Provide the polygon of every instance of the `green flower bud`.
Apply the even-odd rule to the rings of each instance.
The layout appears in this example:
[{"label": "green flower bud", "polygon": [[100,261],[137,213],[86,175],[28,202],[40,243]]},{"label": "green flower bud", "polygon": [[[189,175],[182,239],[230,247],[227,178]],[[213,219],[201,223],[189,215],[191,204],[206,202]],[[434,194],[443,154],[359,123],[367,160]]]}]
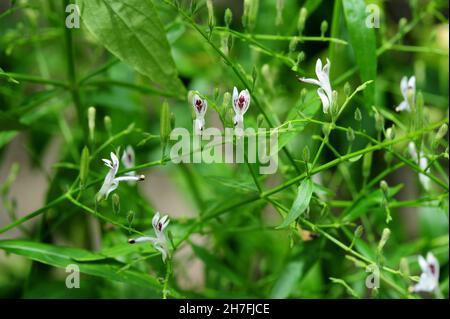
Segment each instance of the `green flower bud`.
[{"label": "green flower bud", "polygon": [[354,233],[354,237],[356,238],[360,238],[362,235],[364,231],[364,227],[361,225],[359,225],[356,229]]},{"label": "green flower bud", "polygon": [[384,196],[386,199],[389,198],[389,187],[386,181],[384,180],[383,179],[380,183],[380,187],[382,191]]},{"label": "green flower bud", "polygon": [[300,36],[301,36],[304,29],[305,24],[307,16],[307,12],[308,13],[306,8],[302,7],[300,10],[297,24],[297,28]]},{"label": "green flower bud", "polygon": [[169,139],[170,133],[170,125],[171,127],[170,118],[170,114],[169,105],[166,99],[163,104],[161,109],[160,120],[160,136],[162,148],[162,156],[164,157],[165,153],[165,149],[167,145]]},{"label": "green flower bud", "polygon": [[346,82],[344,86],[344,92],[346,97],[349,97],[351,94],[351,86],[349,82]]},{"label": "green flower bud", "polygon": [[96,109],[93,107],[89,107],[88,110],[88,122],[89,136],[91,141],[95,140],[94,139],[95,123]]},{"label": "green flower bud", "polygon": [[404,27],[405,27],[407,23],[407,19],[403,17],[399,20],[399,31],[402,32],[404,31]]},{"label": "green flower bud", "polygon": [[284,0],[277,0],[276,5],[276,20],[275,25],[277,26],[281,26],[283,23],[283,17],[282,13],[284,6]]},{"label": "green flower bud", "polygon": [[378,245],[378,250],[381,254],[381,252],[383,249],[390,236],[391,232],[390,229],[386,228],[384,228],[382,234],[381,238]]},{"label": "green flower bud", "polygon": [[109,116],[105,116],[104,119],[104,123],[105,129],[110,137],[112,134],[112,122],[110,117]]},{"label": "green flower bud", "polygon": [[231,25],[232,19],[232,12],[230,8],[227,8],[225,11],[224,18],[225,24],[227,28]]},{"label": "green flower bud", "polygon": [[355,120],[359,122],[362,120],[362,114],[359,108],[356,108],[354,115]]},{"label": "green flower bud", "polygon": [[292,38],[289,43],[289,51],[292,52],[296,51],[297,49],[298,44],[299,42],[299,38],[296,36]]},{"label": "green flower bud", "polygon": [[120,213],[120,198],[118,194],[114,193],[112,196],[112,205],[114,214],[117,215]]},{"label": "green flower bud", "polygon": [[326,32],[327,32],[328,28],[328,22],[325,20],[323,20],[321,24],[321,37],[324,37]]},{"label": "green flower bud", "polygon": [[308,163],[310,159],[310,151],[308,146],[305,146],[303,149],[303,161],[306,163]]},{"label": "green flower bud", "polygon": [[134,220],[135,215],[134,211],[130,210],[127,215],[127,219],[129,227],[131,227]]},{"label": "green flower bud", "polygon": [[210,27],[211,30],[215,25],[214,9],[213,5],[213,1],[211,0],[207,0],[206,2],[208,13],[208,24]]},{"label": "green flower bud", "polygon": [[331,124],[329,123],[325,123],[322,127],[322,131],[326,139],[329,135],[331,131]]},{"label": "green flower bud", "polygon": [[89,149],[85,146],[82,151],[80,161],[80,183],[83,188],[85,184],[86,183],[89,172]]},{"label": "green flower bud", "polygon": [[395,137],[395,130],[394,132],[395,127],[394,125],[390,127],[391,128],[386,129],[385,135],[386,139],[391,140]]},{"label": "green flower bud", "polygon": [[346,133],[347,140],[350,142],[353,142],[355,138],[355,135],[353,129],[350,127],[349,127]]},{"label": "green flower bud", "polygon": [[377,131],[382,131],[384,127],[384,117],[378,112],[376,112],[375,115],[375,127]]},{"label": "green flower bud", "polygon": [[308,92],[306,88],[302,88],[301,92],[300,93],[300,99],[303,104],[305,101],[306,96]]},{"label": "green flower bud", "polygon": [[[373,153],[372,152],[368,152],[363,156],[362,173],[362,174],[365,179],[369,177],[371,172],[371,168],[372,162]],[[371,146],[370,143],[366,146],[369,147]]]}]

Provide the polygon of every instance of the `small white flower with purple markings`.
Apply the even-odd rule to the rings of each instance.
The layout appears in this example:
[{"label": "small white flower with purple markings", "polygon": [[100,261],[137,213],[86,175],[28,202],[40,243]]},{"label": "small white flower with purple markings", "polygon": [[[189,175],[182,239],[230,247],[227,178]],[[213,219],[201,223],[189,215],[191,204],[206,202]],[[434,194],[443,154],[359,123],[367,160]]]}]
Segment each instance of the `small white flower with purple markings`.
[{"label": "small white flower with purple markings", "polygon": [[306,78],[302,77],[297,79],[301,80],[300,81],[320,86],[317,92],[322,102],[323,107],[323,111],[326,115],[333,103],[333,93],[332,91],[329,77],[330,67],[331,64],[328,58],[326,59],[327,63],[322,68],[322,62],[319,57],[319,59],[317,59],[315,71],[318,79]]},{"label": "small white flower with purple markings", "polygon": [[99,201],[103,199],[107,199],[110,193],[117,189],[119,182],[124,181],[141,181],[145,179],[145,175],[135,176],[127,176],[115,177],[118,171],[119,165],[119,161],[116,155],[112,151],[110,154],[112,160],[106,159],[101,159],[104,163],[109,169],[109,170],[105,178],[102,186],[96,196],[96,200]]},{"label": "small white flower with purple markings", "polygon": [[409,79],[405,76],[401,79],[400,85],[401,93],[404,99],[400,104],[401,105],[397,106],[395,110],[398,112],[406,110],[406,111],[411,112],[412,106],[414,105],[415,101],[416,85],[416,81],[415,76],[411,76]]},{"label": "small white flower with purple markings", "polygon": [[161,217],[158,211],[152,219],[152,224],[156,237],[149,237],[145,236],[134,239],[130,239],[129,242],[131,244],[145,242],[151,242],[154,248],[162,254],[162,258],[164,262],[169,255],[168,240],[165,230],[170,222],[168,215]]},{"label": "small white flower with purple markings", "polygon": [[421,256],[418,257],[418,262],[422,271],[418,284],[412,287],[412,291],[417,292],[434,292],[439,289],[439,262],[430,251],[425,258]]},{"label": "small white flower with purple markings", "polygon": [[[128,145],[126,149],[124,151],[122,155],[121,160],[123,165],[126,169],[130,169],[134,167],[135,165],[135,154],[134,150],[131,145]],[[136,176],[136,172],[134,171],[130,171],[126,173],[125,174],[125,175],[130,176]],[[128,182],[131,186],[135,184],[135,181],[130,181]]]},{"label": "small white flower with purple markings", "polygon": [[234,125],[239,128],[244,129],[244,115],[247,111],[250,105],[250,100],[251,100],[249,91],[246,89],[238,93],[238,89],[234,86],[233,93],[233,108],[235,113],[234,120]]},{"label": "small white flower with purple markings", "polygon": [[206,100],[201,98],[200,98],[198,94],[194,94],[193,97],[192,104],[196,115],[194,131],[196,135],[199,135],[203,131],[205,123],[205,121],[204,117],[207,110],[208,105]]}]

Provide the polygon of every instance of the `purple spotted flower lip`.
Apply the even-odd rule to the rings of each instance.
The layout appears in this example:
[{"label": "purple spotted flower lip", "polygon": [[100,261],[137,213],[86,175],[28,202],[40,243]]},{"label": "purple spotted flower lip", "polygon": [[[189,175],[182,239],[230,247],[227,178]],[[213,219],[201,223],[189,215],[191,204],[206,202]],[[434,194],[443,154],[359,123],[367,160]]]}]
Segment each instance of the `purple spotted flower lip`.
[{"label": "purple spotted flower lip", "polygon": [[156,237],[149,237],[145,236],[134,239],[130,239],[129,242],[131,244],[145,242],[151,242],[154,248],[162,254],[162,258],[164,262],[169,254],[168,244],[168,240],[165,231],[170,221],[168,215],[161,217],[158,211],[152,219],[152,224]]},{"label": "purple spotted flower lip", "polygon": [[208,107],[207,102],[205,99],[201,99],[198,94],[194,94],[192,102],[193,107],[196,115],[195,124],[194,130],[196,135],[201,134],[204,128],[205,122],[205,121],[204,117]]},{"label": "purple spotted flower lip", "polygon": [[317,76],[317,79],[310,78],[306,78],[302,77],[297,79],[303,82],[313,84],[319,86],[317,92],[322,102],[323,108],[323,113],[327,114],[333,102],[332,91],[329,76],[330,69],[331,63],[327,58],[327,63],[322,68],[322,61],[317,58],[315,71]]},{"label": "purple spotted flower lip", "polygon": [[419,283],[415,285],[412,289],[415,292],[432,292],[439,289],[439,262],[430,251],[425,258],[421,256],[418,257],[418,260],[422,273],[419,280]]},{"label": "purple spotted flower lip", "polygon": [[249,92],[247,89],[245,89],[238,93],[238,89],[234,86],[233,93],[233,108],[235,113],[234,120],[234,125],[241,128],[244,128],[244,115],[247,111],[250,105],[250,100],[251,100]]},{"label": "purple spotted flower lip", "polygon": [[403,97],[404,100],[397,106],[395,110],[398,112],[406,110],[406,111],[411,112],[411,103],[414,104],[416,88],[416,81],[415,76],[411,76],[409,79],[405,76],[404,76],[401,81],[400,85],[401,93]]},{"label": "purple spotted flower lip", "polygon": [[109,170],[104,180],[103,184],[96,197],[98,202],[103,199],[107,199],[110,193],[117,189],[119,182],[124,181],[141,181],[145,179],[145,175],[135,176],[125,176],[115,177],[118,171],[119,165],[119,161],[116,155],[112,151],[110,154],[112,160],[106,159],[101,159],[104,163],[109,169]]}]

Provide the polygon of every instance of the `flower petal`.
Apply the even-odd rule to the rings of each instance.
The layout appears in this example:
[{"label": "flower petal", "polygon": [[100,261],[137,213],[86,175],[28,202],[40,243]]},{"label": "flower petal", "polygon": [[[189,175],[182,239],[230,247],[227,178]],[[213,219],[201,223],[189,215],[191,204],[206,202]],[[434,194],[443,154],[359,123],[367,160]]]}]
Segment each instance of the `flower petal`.
[{"label": "flower petal", "polygon": [[327,96],[322,88],[319,88],[317,91],[318,94],[322,102],[323,108],[323,112],[326,114],[328,114],[328,112],[330,105],[330,101],[329,101]]},{"label": "flower petal", "polygon": [[303,78],[298,78],[299,80],[303,82],[312,84],[320,86],[321,85],[319,81],[315,79],[310,78],[306,78],[302,77]]},{"label": "flower petal", "polygon": [[406,76],[405,76],[401,79],[400,86],[401,93],[405,101],[407,100],[407,94],[408,84],[408,80]]},{"label": "flower petal", "polygon": [[410,112],[410,107],[407,101],[405,100],[406,101],[402,101],[395,109],[396,112],[400,112],[406,110],[409,112]]}]

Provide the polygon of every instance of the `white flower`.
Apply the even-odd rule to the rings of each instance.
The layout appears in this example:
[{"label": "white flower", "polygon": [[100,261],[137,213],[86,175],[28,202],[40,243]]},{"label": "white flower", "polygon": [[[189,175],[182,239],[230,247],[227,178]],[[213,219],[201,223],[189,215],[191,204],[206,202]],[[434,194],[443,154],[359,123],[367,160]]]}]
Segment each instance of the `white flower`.
[{"label": "white flower", "polygon": [[319,57],[319,59],[317,59],[315,71],[317,76],[318,80],[310,78],[299,78],[299,80],[307,83],[314,84],[319,86],[317,92],[322,102],[323,107],[323,111],[326,115],[328,113],[329,109],[333,102],[332,91],[329,77],[330,67],[331,64],[327,57],[327,63],[322,67],[322,62]]},{"label": "white flower", "polygon": [[243,90],[239,93],[236,87],[234,87],[233,92],[233,108],[235,113],[234,120],[234,125],[238,127],[243,129],[244,127],[244,119],[243,117],[250,105],[250,95],[248,90],[247,89]]},{"label": "white flower", "polygon": [[418,261],[422,271],[419,281],[412,289],[415,292],[423,291],[424,292],[432,292],[439,288],[439,262],[430,251],[425,258],[421,256],[418,257]]},{"label": "white flower", "polygon": [[[134,168],[135,164],[135,156],[134,149],[129,144],[126,149],[124,151],[121,158],[122,163],[126,169]],[[125,175],[130,176],[136,176],[136,172],[134,171],[130,171],[126,173],[125,174]],[[129,181],[128,183],[131,185],[135,184],[135,181]]]},{"label": "white flower", "polygon": [[[412,158],[417,161],[417,162],[419,166],[423,171],[427,172],[429,171],[428,164],[428,160],[424,154],[422,150],[420,153],[420,156],[418,156],[415,143],[414,142],[410,142],[408,146],[409,152]],[[427,175],[420,173],[419,174],[419,179],[425,190],[429,190],[431,185],[431,180]]]},{"label": "white flower", "polygon": [[202,99],[196,94],[194,94],[192,104],[195,111],[196,116],[195,123],[195,133],[196,135],[201,134],[204,128],[205,122],[205,121],[204,117],[207,110],[208,105],[206,100]]},{"label": "white flower", "polygon": [[395,110],[398,112],[405,110],[406,110],[411,113],[411,108],[410,101],[413,105],[414,103],[416,87],[415,83],[416,81],[415,76],[411,76],[409,79],[405,76],[404,76],[401,81],[400,85],[401,93],[404,99],[400,104],[401,105],[397,106]]},{"label": "white flower", "polygon": [[103,199],[103,198],[107,199],[110,193],[116,189],[121,181],[140,181],[145,179],[145,175],[135,176],[126,176],[116,177],[117,172],[119,167],[119,161],[116,155],[112,151],[110,154],[112,160],[106,159],[101,159],[109,169],[109,170],[105,178],[102,186],[100,190],[97,194],[97,200],[99,201]]},{"label": "white flower", "polygon": [[154,248],[160,252],[161,252],[164,263],[166,259],[169,254],[168,243],[168,239],[165,230],[168,225],[170,221],[167,214],[161,218],[158,211],[153,218],[152,223],[156,237],[149,237],[145,236],[134,239],[130,239],[129,242],[131,244],[143,242],[148,242],[148,241],[152,243]]}]

